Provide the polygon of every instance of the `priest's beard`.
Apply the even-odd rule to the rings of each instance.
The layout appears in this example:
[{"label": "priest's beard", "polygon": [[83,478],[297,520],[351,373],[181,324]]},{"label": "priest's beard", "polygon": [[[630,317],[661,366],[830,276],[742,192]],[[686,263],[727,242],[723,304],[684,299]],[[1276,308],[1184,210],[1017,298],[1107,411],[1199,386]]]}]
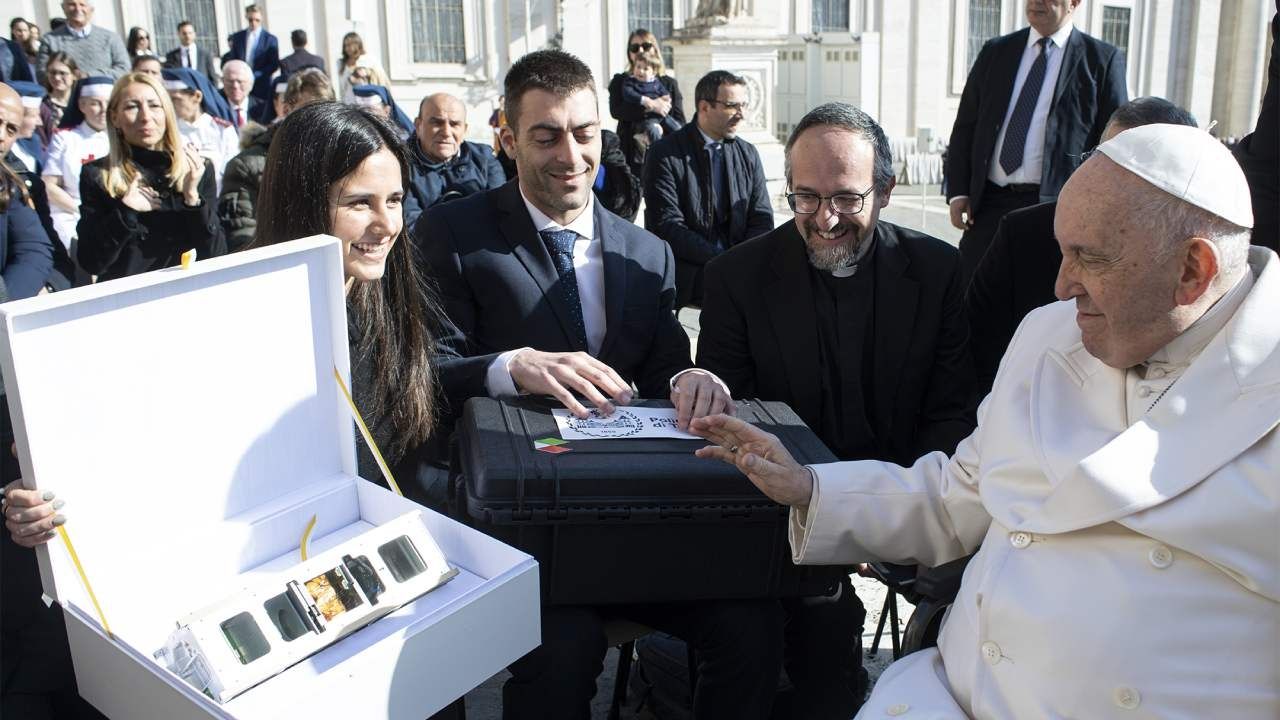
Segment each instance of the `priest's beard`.
[{"label": "priest's beard", "polygon": [[826,232],[827,236],[843,236],[838,244],[832,244],[824,240],[820,234],[820,229],[812,219],[806,219],[803,223],[803,235],[810,264],[817,269],[827,272],[831,272],[846,267],[859,259],[872,231],[872,228],[863,228],[842,218],[831,230]]}]

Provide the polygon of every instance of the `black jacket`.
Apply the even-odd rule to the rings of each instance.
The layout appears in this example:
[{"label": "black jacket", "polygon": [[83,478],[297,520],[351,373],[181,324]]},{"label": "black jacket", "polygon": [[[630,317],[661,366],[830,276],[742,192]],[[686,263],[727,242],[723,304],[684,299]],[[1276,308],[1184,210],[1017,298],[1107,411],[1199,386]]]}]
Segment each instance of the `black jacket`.
[{"label": "black jacket", "polygon": [[[1271,21],[1271,32],[1273,41],[1266,88],[1255,130],[1239,142],[1234,151],[1249,183],[1254,217],[1254,225],[1251,243],[1280,252],[1280,53],[1275,49],[1280,41],[1280,12]],[[1280,11],[1280,1],[1276,6]]]},{"label": "black jacket", "polygon": [[[1076,29],[1067,41],[1046,124],[1040,194],[1041,202],[1055,199],[1071,173],[1080,165],[1082,154],[1096,146],[1112,113],[1128,100],[1124,58],[1115,47]],[[967,195],[973,212],[979,212],[994,148],[1012,98],[1013,85],[1030,30],[1024,29],[986,42],[968,75],[950,138],[945,175],[947,198]]]},{"label": "black jacket", "polygon": [[[680,305],[701,299],[697,287],[703,265],[725,249],[709,239],[714,224],[709,159],[704,147],[705,139],[694,121],[650,147],[644,170],[645,228],[670,244],[677,262],[677,285]],[[732,246],[773,230],[774,222],[763,166],[756,148],[744,139],[724,141],[723,151],[728,180],[730,211],[727,245]]]},{"label": "black jacket", "polygon": [[1056,202],[1048,202],[1010,212],[1002,218],[987,250],[974,273],[966,293],[967,313],[971,331],[970,339],[977,375],[977,397],[984,397],[990,390],[1001,359],[1022,319],[1033,309],[1056,301],[1054,288],[1062,257],[1053,230]]},{"label": "black jacket", "polygon": [[[193,69],[206,75],[212,84],[217,80],[214,61],[216,55],[210,53],[197,43],[196,48],[196,59],[198,67]],[[181,55],[183,48],[178,47],[166,52],[163,65],[168,68],[179,68],[183,67]]]},{"label": "black jacket", "polygon": [[[865,412],[878,444],[877,458],[908,465],[933,449],[949,452],[976,427],[971,400],[973,376],[963,302],[959,255],[953,247],[937,239],[880,220],[874,252],[875,291],[873,376],[876,389],[873,406]],[[813,285],[803,241],[793,220],[775,230],[729,250],[706,266],[706,297],[700,320],[697,365],[715,373],[728,384],[733,396],[786,401],[809,426],[819,428],[822,408],[818,326]]]},{"label": "black jacket", "polygon": [[161,208],[147,212],[137,212],[109,195],[103,183],[102,175],[110,160],[109,156],[100,158],[85,167],[80,179],[81,215],[77,228],[79,264],[100,281],[123,277],[179,264],[182,253],[194,248],[200,260],[226,254],[227,245],[215,211],[217,200],[214,168],[207,158],[199,185],[200,204],[193,208],[186,207],[181,194],[171,187],[164,173],[168,165],[167,154],[135,148],[133,157],[148,184],[159,193]]},{"label": "black jacket", "polygon": [[[559,294],[550,292],[559,279],[553,261],[537,233],[515,180],[501,187],[431,208],[414,229],[414,240],[430,277],[435,281],[448,322],[439,335],[436,368],[443,388],[455,412],[467,398],[488,395],[485,382],[487,367],[501,352],[525,346],[548,352],[584,351],[571,328],[570,314]],[[674,270],[671,250],[640,228],[614,215],[596,202],[594,220],[602,244],[604,268],[606,332],[598,357],[628,382],[636,382],[641,397],[668,397],[670,376],[691,366],[689,339],[674,315]]]},{"label": "black jacket", "polygon": [[595,188],[596,198],[603,203],[608,210],[629,221],[634,221],[639,208],[641,197],[641,182],[632,172],[621,149],[621,142],[619,136],[609,130],[601,130],[602,149],[600,163],[600,171],[604,173],[603,186]]},{"label": "black jacket", "polygon": [[305,68],[316,68],[327,75],[324,57],[309,52],[304,49],[294,49],[290,55],[280,59],[279,66],[281,75],[287,77]]},{"label": "black jacket", "polygon": [[403,207],[405,226],[410,229],[426,209],[438,203],[465,197],[487,189],[498,188],[506,182],[505,174],[498,160],[489,146],[464,140],[457,155],[442,164],[433,164],[422,152],[415,134],[406,141],[412,158],[410,186],[405,196]]},{"label": "black jacket", "polygon": [[[623,93],[622,82],[630,73],[617,73],[611,80],[608,88],[610,112],[611,116],[618,121],[616,132],[620,139],[622,152],[631,166],[634,174],[640,175],[644,158],[637,147],[633,136],[644,119],[646,112],[638,103],[625,101]],[[683,108],[683,97],[678,83],[673,76],[662,75],[657,78],[668,91],[672,101],[670,116],[683,125],[687,123]]]}]

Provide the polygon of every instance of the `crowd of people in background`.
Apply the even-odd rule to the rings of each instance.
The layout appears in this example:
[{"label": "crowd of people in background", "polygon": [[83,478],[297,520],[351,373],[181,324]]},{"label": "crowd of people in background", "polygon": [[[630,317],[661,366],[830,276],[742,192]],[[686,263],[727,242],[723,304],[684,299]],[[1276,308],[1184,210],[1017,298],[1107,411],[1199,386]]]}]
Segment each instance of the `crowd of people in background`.
[{"label": "crowd of people in background", "polygon": [[[15,17],[0,56],[0,301],[176,266],[190,249],[202,259],[324,232],[343,241],[354,395],[411,498],[443,509],[447,437],[463,400],[476,396],[550,395],[578,415],[645,397],[671,397],[679,422],[717,443],[705,456],[735,463],[769,494],[800,513],[792,542],[815,535],[808,504],[842,486],[830,476],[792,472],[766,438],[720,417],[738,396],[786,401],[840,459],[909,466],[923,456],[957,474],[974,469],[980,402],[1009,373],[1001,362],[1028,312],[1055,299],[1087,298],[1110,281],[1093,276],[1098,228],[1064,222],[1057,197],[1083,218],[1083,174],[1137,203],[1146,201],[1118,172],[1147,172],[1116,138],[1143,127],[1157,139],[1195,130],[1196,118],[1164,99],[1127,97],[1123,54],[1070,24],[1077,0],[1028,4],[1028,28],[987,42],[970,72],[951,139],[946,177],[952,222],[965,233],[958,247],[883,219],[896,183],[887,137],[871,114],[839,102],[813,108],[786,141],[785,200],[794,218],[778,225],[759,151],[738,133],[750,108],[746,79],[715,69],[695,81],[691,117],[652,32],[638,28],[628,37],[625,69],[606,84],[616,132],[602,127],[596,77],[577,57],[555,50],[531,52],[511,65],[492,121],[493,143],[470,141],[465,102],[447,93],[429,93],[411,116],[395,101],[385,71],[353,31],[332,64],[309,51],[306,31],[293,30],[287,56],[253,4],[222,55],[197,43],[199,28],[183,20],[177,48],[156,48],[149,28],[133,27],[125,39],[93,22],[93,2],[64,0],[62,19],[47,30]],[[847,719],[862,705],[868,684],[859,641],[865,609],[847,579],[828,597],[627,607],[629,617],[687,640],[700,660],[692,710],[700,717]],[[18,717],[95,717],[76,697],[60,619],[44,611],[29,547],[48,540],[64,518],[57,500],[18,489],[13,459],[2,452],[6,484],[4,711]],[[1246,240],[1275,249],[1277,64],[1273,56],[1258,132],[1234,148],[1255,203],[1172,195],[1200,209],[1185,222],[1214,236],[1188,248],[1179,304],[1205,310],[1221,297],[1232,313],[1252,286],[1275,287],[1275,255],[1248,254]],[[598,608],[543,608],[541,646],[514,664],[504,692],[505,718],[584,717],[604,651],[603,614]],[[987,525],[1013,524],[1000,501],[964,495],[966,517],[931,533],[919,552],[879,553],[892,561],[949,560],[975,553]],[[973,701],[980,647],[991,667],[1002,658],[956,624],[951,647],[974,647],[973,658],[937,657],[917,670],[938,682],[947,664],[963,668],[957,704]],[[1014,709],[1003,715],[1029,717],[1042,707],[994,681],[984,686]],[[695,359],[675,312],[700,307],[702,332]],[[794,549],[845,563],[846,534]],[[370,450],[359,441],[360,475],[380,478]],[[907,712],[886,689],[878,699],[890,716]],[[1208,167],[1223,161],[1192,138],[1179,149],[1206,153]],[[1089,347],[1103,363],[1119,363],[1111,345]],[[1047,682],[1026,649],[1029,685]],[[951,689],[927,700],[949,712]],[[1146,307],[1135,299],[1110,311],[1136,313]],[[942,490],[963,494],[968,474]],[[1106,332],[1147,332],[1139,322]],[[1087,162],[1096,146],[1113,160]],[[1145,375],[1127,382],[1140,397]],[[1064,258],[1060,235],[1076,239]],[[1137,704],[1136,690],[1114,701]]]}]

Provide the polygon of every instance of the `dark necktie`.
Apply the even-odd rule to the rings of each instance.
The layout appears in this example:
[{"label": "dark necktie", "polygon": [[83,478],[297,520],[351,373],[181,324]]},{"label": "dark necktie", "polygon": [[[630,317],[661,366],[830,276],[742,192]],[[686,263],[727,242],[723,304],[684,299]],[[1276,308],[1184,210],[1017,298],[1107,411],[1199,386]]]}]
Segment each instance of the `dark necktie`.
[{"label": "dark necktie", "polygon": [[1050,39],[1046,37],[1037,41],[1039,52],[1030,69],[1022,87],[1013,112],[1009,120],[999,160],[1001,167],[1006,174],[1011,174],[1022,166],[1027,136],[1046,72],[1047,60],[1047,44]]},{"label": "dark necktie", "polygon": [[712,207],[718,221],[726,219],[729,202],[723,156],[723,143],[716,142],[706,145],[710,160],[712,199]]},{"label": "dark necktie", "polygon": [[570,230],[544,230],[539,233],[550,254],[558,273],[560,280],[556,287],[570,311],[572,328],[580,348],[587,350],[587,343],[585,327],[573,260],[573,250],[578,234]]},{"label": "dark necktie", "polygon": [[184,50],[184,67],[188,68],[192,68],[194,66],[192,60],[191,53],[191,49]]},{"label": "dark necktie", "polygon": [[235,107],[235,117],[236,127],[239,128],[243,126],[244,120],[242,112],[240,107]]}]

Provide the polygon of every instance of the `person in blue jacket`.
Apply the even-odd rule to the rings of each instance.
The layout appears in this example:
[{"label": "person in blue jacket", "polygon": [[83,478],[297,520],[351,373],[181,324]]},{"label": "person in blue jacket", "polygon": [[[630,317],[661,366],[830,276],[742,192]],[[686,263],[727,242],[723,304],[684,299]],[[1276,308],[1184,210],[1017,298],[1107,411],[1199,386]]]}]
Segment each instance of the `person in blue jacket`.
[{"label": "person in blue jacket", "polygon": [[466,107],[457,97],[443,93],[437,93],[424,98],[420,105],[413,133],[407,141],[412,161],[411,183],[404,200],[405,223],[410,229],[426,209],[438,203],[464,197],[485,190],[499,187],[506,182],[505,171],[489,145],[464,140],[467,130]]},{"label": "person in blue jacket", "polygon": [[[8,165],[0,161],[0,262],[0,290],[5,300],[35,296],[43,286],[53,267],[53,250],[51,241],[34,209],[29,205],[26,185]],[[7,85],[0,83],[0,159],[7,155],[18,137],[23,117],[23,105],[17,92]]]}]

